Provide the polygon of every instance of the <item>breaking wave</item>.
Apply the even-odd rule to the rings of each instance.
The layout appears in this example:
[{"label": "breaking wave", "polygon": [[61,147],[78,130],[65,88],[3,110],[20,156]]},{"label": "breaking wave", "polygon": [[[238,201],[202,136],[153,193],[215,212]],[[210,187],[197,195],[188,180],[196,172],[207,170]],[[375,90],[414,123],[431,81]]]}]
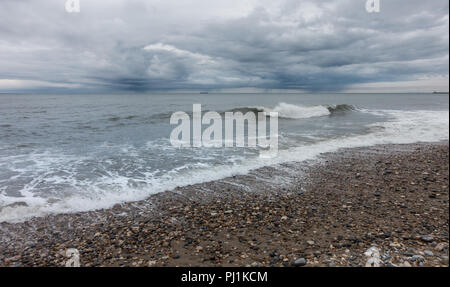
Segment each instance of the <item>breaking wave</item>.
[{"label": "breaking wave", "polygon": [[[222,115],[226,112],[240,112],[244,114],[248,112],[258,113],[259,112],[264,112],[268,113],[273,112],[278,112],[279,118],[292,119],[303,119],[315,117],[329,116],[357,110],[354,106],[345,104],[333,105],[324,105],[308,106],[296,105],[282,102],[273,107],[266,107],[254,106],[233,108],[225,111],[217,111]],[[146,120],[153,122],[154,121],[168,120],[175,111],[168,112],[157,113],[149,116]],[[121,118],[112,117],[107,120],[111,121],[121,120]],[[185,111],[190,116],[192,116],[192,112],[190,109]],[[203,109],[203,113],[209,112],[211,110]],[[127,117],[126,119],[131,119],[135,117]]]},{"label": "breaking wave", "polygon": [[240,112],[244,113],[249,112],[264,112],[268,113],[277,111],[279,118],[292,119],[304,119],[316,117],[331,116],[339,113],[343,113],[356,110],[354,106],[345,104],[335,105],[327,105],[305,106],[291,104],[285,103],[278,103],[274,108],[268,107],[250,107],[236,108],[228,111],[233,112]]}]

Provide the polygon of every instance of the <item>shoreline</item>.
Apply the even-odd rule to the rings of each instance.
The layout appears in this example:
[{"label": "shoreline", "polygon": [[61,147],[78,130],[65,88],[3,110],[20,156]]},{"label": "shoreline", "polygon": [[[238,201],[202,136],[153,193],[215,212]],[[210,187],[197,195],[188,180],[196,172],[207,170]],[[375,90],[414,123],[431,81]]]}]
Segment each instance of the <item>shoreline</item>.
[{"label": "shoreline", "polygon": [[448,176],[448,141],[437,143],[425,143],[401,145],[381,145],[363,148],[346,149],[321,155],[318,160],[304,163],[289,163],[259,169],[245,175],[183,187],[150,196],[147,200],[116,205],[111,209],[69,214],[61,214],[31,219],[22,223],[0,223],[0,266],[64,266],[66,248],[78,248],[82,266],[290,266],[295,265],[318,266],[364,266],[367,258],[363,253],[373,245],[380,249],[382,266],[448,266],[449,225]]}]

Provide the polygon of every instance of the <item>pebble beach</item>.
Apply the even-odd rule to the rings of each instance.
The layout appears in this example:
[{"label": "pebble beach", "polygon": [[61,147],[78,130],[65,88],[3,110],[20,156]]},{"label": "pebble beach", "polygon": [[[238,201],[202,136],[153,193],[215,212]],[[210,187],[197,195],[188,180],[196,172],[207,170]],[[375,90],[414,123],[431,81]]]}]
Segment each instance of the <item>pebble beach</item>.
[{"label": "pebble beach", "polygon": [[16,223],[0,222],[0,266],[66,266],[66,249],[75,248],[80,252],[80,266],[143,266],[220,266],[335,267],[380,266],[419,267],[436,266],[449,267],[449,159],[448,142],[435,143],[400,145],[380,145],[366,148],[346,149],[323,155],[311,162],[289,163],[260,169],[257,174],[280,178],[280,185],[266,184],[261,176],[241,175],[222,180],[182,187],[154,195],[143,201],[119,204],[110,209],[78,213],[50,215]]}]

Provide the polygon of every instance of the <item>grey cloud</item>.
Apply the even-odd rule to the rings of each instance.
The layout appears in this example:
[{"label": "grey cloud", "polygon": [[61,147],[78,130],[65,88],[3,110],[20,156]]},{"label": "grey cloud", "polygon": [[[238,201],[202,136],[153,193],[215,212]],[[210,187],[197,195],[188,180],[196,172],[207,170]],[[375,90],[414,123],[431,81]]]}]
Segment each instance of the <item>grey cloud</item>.
[{"label": "grey cloud", "polygon": [[[0,4],[0,92],[12,91],[2,86],[2,79],[27,82],[22,91],[58,91],[79,92],[143,91],[182,89],[217,89],[251,87],[267,89],[298,89],[310,91],[341,91],[354,84],[396,81],[411,81],[425,77],[448,77],[448,53],[449,47],[448,0],[423,1],[381,0],[381,13],[366,13],[364,0],[308,1],[291,0],[275,1],[258,0],[240,1],[208,1],[198,0],[187,3],[176,1],[113,0],[107,1],[81,1],[81,14],[69,14],[64,12],[64,0],[22,1],[2,0]],[[50,83],[47,88],[41,85],[33,89],[31,83]]]}]

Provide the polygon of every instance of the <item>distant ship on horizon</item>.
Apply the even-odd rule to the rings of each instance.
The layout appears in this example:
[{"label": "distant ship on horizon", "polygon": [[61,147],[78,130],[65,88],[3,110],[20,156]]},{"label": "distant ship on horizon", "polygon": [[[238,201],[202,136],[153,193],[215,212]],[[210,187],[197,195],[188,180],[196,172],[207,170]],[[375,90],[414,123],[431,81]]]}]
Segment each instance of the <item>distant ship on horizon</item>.
[{"label": "distant ship on horizon", "polygon": [[450,92],[445,92],[433,91],[433,94],[447,94]]}]

